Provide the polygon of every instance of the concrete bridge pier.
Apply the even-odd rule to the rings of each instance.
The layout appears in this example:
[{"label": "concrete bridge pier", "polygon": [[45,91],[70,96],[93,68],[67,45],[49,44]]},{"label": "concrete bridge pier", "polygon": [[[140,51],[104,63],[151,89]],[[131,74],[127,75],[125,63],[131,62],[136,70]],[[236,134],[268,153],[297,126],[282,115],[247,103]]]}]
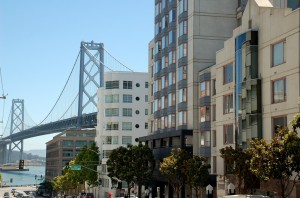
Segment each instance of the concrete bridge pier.
[{"label": "concrete bridge pier", "polygon": [[5,164],[7,161],[7,145],[5,144],[1,145],[0,146],[0,165]]}]

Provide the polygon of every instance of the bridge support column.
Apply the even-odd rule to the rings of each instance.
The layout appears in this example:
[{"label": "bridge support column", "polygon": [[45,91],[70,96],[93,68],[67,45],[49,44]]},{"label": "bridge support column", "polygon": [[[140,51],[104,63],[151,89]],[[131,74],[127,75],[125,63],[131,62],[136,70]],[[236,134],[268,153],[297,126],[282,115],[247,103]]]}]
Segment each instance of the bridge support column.
[{"label": "bridge support column", "polygon": [[7,146],[8,145],[4,144],[0,146],[0,157],[1,155],[0,159],[0,163],[1,165],[7,162]]},{"label": "bridge support column", "polygon": [[[10,135],[11,135],[15,132],[23,131],[24,129],[24,100],[20,99],[13,99],[12,102],[12,108],[11,113],[12,111],[11,118],[11,128]],[[10,140],[13,141],[9,144],[8,157],[8,161],[9,163],[12,162],[11,156],[12,154],[12,149],[13,151],[16,147],[20,152],[20,159],[22,159],[23,155],[23,140],[16,140],[18,141]]]}]

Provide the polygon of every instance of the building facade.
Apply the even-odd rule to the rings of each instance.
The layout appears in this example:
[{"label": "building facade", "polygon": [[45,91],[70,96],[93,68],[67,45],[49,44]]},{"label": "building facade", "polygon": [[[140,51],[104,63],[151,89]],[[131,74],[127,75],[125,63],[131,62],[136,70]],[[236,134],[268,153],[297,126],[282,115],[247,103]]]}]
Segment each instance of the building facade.
[{"label": "building facade", "polygon": [[[149,95],[150,103],[149,130],[148,136],[139,138],[152,148],[156,162],[155,179],[157,188],[153,188],[153,195],[166,195],[170,197],[173,195],[172,188],[167,186],[167,180],[158,173],[159,165],[163,158],[169,155],[172,148],[180,147],[188,150],[195,155],[202,155],[210,158],[210,148],[204,147],[210,142],[204,142],[204,139],[209,136],[210,122],[202,122],[200,115],[201,110],[199,105],[206,104],[210,102],[209,98],[199,99],[200,89],[198,84],[199,80],[198,72],[215,64],[215,52],[222,48],[224,41],[232,36],[232,31],[237,25],[236,12],[237,14],[238,1],[226,0],[155,0],[155,31],[154,38],[149,45],[149,60],[150,90]],[[182,197],[186,197],[191,196],[190,192],[183,192]]]},{"label": "building facade", "polygon": [[54,138],[46,143],[46,167],[45,176],[46,181],[51,181],[53,178],[62,174],[63,167],[70,161],[75,159],[76,154],[78,154],[82,147],[90,145],[95,142],[96,130],[77,130],[71,129],[63,132],[53,137]]},{"label": "building facade", "polygon": [[[96,140],[98,146],[101,153],[102,163],[98,170],[101,174],[102,184],[100,191],[100,197],[108,196],[110,192],[114,194],[114,196],[119,196],[119,192],[116,189],[116,184],[107,175],[107,171],[106,162],[112,150],[121,146],[125,147],[129,144],[136,145],[138,144],[138,137],[147,135],[148,125],[148,73],[142,72],[109,72],[104,74],[105,83],[105,87],[98,89],[98,110],[97,119],[98,121],[96,129],[97,133]],[[126,192],[127,190],[126,182],[122,182],[122,188],[121,192]],[[136,194],[136,188],[132,191]]]},{"label": "building facade", "polygon": [[[203,85],[203,93],[202,97],[210,97],[210,104],[205,109],[210,108],[212,110],[208,119],[211,124],[210,136],[211,148],[211,173],[217,175],[217,195],[220,196],[228,194],[228,185],[236,182],[230,177],[230,173],[226,168],[226,164],[220,156],[220,149],[228,146],[244,148],[248,148],[253,138],[263,138],[269,141],[276,134],[277,125],[286,126],[295,114],[299,112],[299,107],[298,103],[300,79],[299,71],[300,65],[300,35],[299,31],[300,25],[299,9],[300,1],[262,1],[250,0],[245,6],[241,20],[241,25],[233,30],[233,36],[224,42],[224,48],[220,50],[216,53],[216,64],[203,71],[199,72],[199,83]],[[260,190],[264,193],[277,191],[271,183],[265,185],[261,184]],[[297,186],[290,197],[300,197],[299,190]]]}]

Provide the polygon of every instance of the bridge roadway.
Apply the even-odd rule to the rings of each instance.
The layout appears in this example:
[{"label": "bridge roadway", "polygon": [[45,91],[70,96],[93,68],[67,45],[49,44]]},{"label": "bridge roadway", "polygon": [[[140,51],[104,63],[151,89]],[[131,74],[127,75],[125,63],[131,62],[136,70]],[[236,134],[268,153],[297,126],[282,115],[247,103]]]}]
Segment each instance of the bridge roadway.
[{"label": "bridge roadway", "polygon": [[90,128],[94,128],[97,124],[97,112],[87,114],[83,114],[81,120],[81,125],[82,126],[78,127],[78,117],[74,117],[49,123],[33,127],[16,133],[14,133],[9,136],[5,137],[2,138],[3,141],[0,142],[0,145],[6,144],[10,143],[4,141],[6,140],[10,140],[13,142],[30,138],[45,135],[54,133],[61,132],[67,129]]}]

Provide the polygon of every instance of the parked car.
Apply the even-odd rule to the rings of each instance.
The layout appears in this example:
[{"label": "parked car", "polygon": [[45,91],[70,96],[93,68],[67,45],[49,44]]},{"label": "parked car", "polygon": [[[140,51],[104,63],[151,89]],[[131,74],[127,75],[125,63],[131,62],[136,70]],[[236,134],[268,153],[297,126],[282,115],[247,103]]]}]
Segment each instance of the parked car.
[{"label": "parked car", "polygon": [[94,194],[92,193],[87,193],[85,197],[86,198],[94,198]]},{"label": "parked car", "polygon": [[19,198],[21,198],[25,195],[22,193],[18,193],[16,197]]}]

